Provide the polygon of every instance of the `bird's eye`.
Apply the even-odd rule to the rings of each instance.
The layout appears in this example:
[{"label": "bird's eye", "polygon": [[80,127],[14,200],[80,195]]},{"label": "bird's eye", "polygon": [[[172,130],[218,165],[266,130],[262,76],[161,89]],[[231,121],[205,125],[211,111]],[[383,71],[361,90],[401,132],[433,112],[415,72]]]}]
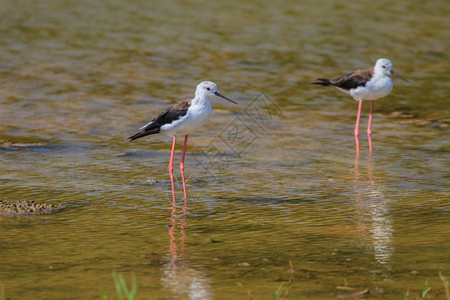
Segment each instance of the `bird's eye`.
[{"label": "bird's eye", "polygon": [[210,91],[210,87],[207,87],[206,90]]},{"label": "bird's eye", "polygon": [[385,68],[387,67],[383,65],[382,67]]}]

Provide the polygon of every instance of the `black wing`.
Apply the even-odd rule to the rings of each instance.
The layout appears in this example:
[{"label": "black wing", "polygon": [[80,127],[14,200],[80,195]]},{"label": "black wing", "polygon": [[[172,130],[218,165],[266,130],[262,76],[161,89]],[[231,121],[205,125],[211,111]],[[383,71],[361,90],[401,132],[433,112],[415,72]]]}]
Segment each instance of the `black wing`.
[{"label": "black wing", "polygon": [[348,90],[356,88],[361,86],[365,86],[369,80],[373,77],[373,69],[365,69],[363,70],[358,70],[350,73],[343,76],[332,79],[327,79],[319,78],[317,82],[313,82],[313,84],[319,84],[325,86],[332,86],[337,87],[341,89]]},{"label": "black wing", "polygon": [[343,89],[348,90],[367,85],[368,80],[369,82],[373,75],[373,69],[366,69],[364,70],[358,70],[341,77],[340,77],[330,80],[331,84],[336,87]]},{"label": "black wing", "polygon": [[170,107],[165,110],[143,127],[142,127],[140,131],[134,135],[129,137],[130,141],[149,135],[159,133],[163,125],[172,123],[187,114],[187,111],[190,105],[190,100],[185,100],[176,103]]}]

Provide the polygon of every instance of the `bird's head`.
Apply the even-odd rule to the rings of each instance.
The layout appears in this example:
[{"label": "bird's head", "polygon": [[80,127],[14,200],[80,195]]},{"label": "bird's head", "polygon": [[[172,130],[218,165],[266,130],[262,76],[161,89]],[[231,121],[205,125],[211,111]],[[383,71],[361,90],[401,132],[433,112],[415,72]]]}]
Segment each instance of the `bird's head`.
[{"label": "bird's head", "polygon": [[208,81],[204,81],[199,84],[198,85],[196,89],[196,94],[201,93],[199,94],[214,95],[215,92],[217,92],[217,86],[214,82]]},{"label": "bird's head", "polygon": [[217,90],[217,86],[214,82],[208,81],[203,81],[197,86],[195,94],[196,96],[209,95],[214,95],[220,97],[229,101],[235,104],[237,104],[236,102],[220,94]]},{"label": "bird's head", "polygon": [[381,73],[386,75],[390,75],[392,70],[392,64],[390,60],[383,58],[381,58],[376,61],[376,63],[374,69],[375,72]]},{"label": "bird's head", "polygon": [[376,63],[374,69],[375,74],[383,74],[388,76],[392,74],[393,75],[408,83],[410,83],[408,81],[396,73],[392,70],[392,64],[390,60],[383,58],[381,58],[376,61]]}]

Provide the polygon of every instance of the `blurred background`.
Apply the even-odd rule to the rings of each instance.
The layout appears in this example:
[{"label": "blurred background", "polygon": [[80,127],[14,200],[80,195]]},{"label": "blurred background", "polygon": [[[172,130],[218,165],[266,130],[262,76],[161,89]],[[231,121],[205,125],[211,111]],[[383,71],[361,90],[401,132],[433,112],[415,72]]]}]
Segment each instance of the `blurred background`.
[{"label": "blurred background", "polygon": [[[0,0],[0,200],[16,201],[33,200],[63,206],[53,214],[22,216],[0,216],[0,286],[6,299],[92,299],[101,297],[100,288],[112,299],[117,299],[112,272],[122,273],[130,286],[132,275],[136,276],[139,299],[232,299],[270,299],[278,291],[292,299],[332,299],[368,289],[373,299],[400,298],[409,290],[412,298],[428,278],[432,297],[443,299],[445,291],[437,272],[450,278],[449,249],[450,213],[448,181],[449,156],[450,32],[450,7],[446,1],[256,1],[125,1]],[[213,114],[208,124],[190,137],[186,162],[189,201],[184,205],[181,185],[177,186],[178,205],[172,208],[168,166],[171,138],[161,134],[130,143],[126,139],[170,104],[193,96],[197,84],[205,79],[216,82],[220,93],[239,102],[239,107],[213,97]],[[318,77],[337,77],[355,69],[372,67],[378,57],[391,59],[395,71],[410,81],[410,86],[394,77],[394,92],[375,102],[373,132],[374,152],[370,156],[365,133],[369,103],[364,103],[360,132],[361,155],[355,157],[353,130],[358,103],[336,90],[310,85]],[[182,145],[179,141],[176,158],[178,165]]]}]

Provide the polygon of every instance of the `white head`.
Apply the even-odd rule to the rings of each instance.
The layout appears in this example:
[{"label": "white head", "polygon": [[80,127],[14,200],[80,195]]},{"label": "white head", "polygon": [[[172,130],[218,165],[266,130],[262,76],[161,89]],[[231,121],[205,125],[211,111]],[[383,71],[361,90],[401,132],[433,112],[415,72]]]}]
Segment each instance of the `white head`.
[{"label": "white head", "polygon": [[383,58],[381,58],[377,60],[375,65],[374,68],[374,73],[377,74],[382,74],[388,76],[392,74],[393,75],[399,78],[408,83],[408,81],[399,75],[395,73],[392,69],[392,64],[390,60]]},{"label": "white head", "polygon": [[198,97],[213,95],[220,97],[229,101],[235,104],[237,104],[236,102],[224,96],[217,92],[217,86],[215,83],[208,81],[204,81],[199,84],[198,85],[195,92],[195,96]]},{"label": "white head", "polygon": [[214,82],[208,81],[204,81],[197,85],[197,86],[195,94],[200,96],[201,95],[214,95],[215,92],[217,92],[217,86]]},{"label": "white head", "polygon": [[375,65],[374,68],[375,73],[379,73],[387,75],[390,75],[392,70],[392,64],[390,60],[382,58],[381,58],[377,60]]}]

